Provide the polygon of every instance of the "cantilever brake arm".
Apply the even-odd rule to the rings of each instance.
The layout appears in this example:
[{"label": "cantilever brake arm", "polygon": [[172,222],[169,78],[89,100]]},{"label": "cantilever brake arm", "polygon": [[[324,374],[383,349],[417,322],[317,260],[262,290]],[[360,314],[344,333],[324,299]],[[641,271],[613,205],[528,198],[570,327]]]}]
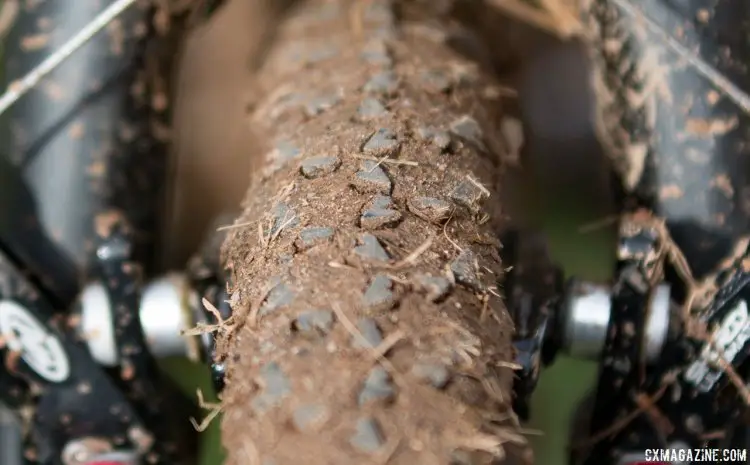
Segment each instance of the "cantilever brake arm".
[{"label": "cantilever brake arm", "polygon": [[[88,25],[102,5],[46,2],[21,12],[6,44],[6,73],[13,80],[50,56],[64,57],[46,71],[44,85],[32,86],[9,112],[14,131],[3,154],[16,190],[3,183],[4,199],[14,203],[0,210],[0,241],[3,258],[0,273],[4,341],[4,364],[0,378],[4,401],[26,418],[31,435],[25,457],[32,463],[57,464],[68,441],[91,435],[104,438],[113,447],[132,447],[160,463],[171,463],[166,436],[155,430],[169,428],[163,421],[154,421],[161,407],[154,392],[164,383],[157,376],[138,321],[140,263],[148,263],[152,256],[159,182],[142,182],[162,175],[165,150],[163,141],[155,139],[148,128],[168,117],[168,112],[151,107],[152,100],[132,93],[133,89],[160,90],[148,79],[162,76],[144,75],[140,67],[144,53],[167,54],[173,37],[155,36],[150,28],[153,11],[136,7],[122,11],[115,25],[94,40],[82,42],[75,53],[61,53],[58,47]],[[115,317],[120,373],[114,378],[97,365],[74,329],[76,317],[64,318],[59,312],[69,309],[79,289],[79,278],[103,278]],[[47,32],[46,40],[29,49],[27,35],[38,27]],[[123,209],[127,216],[112,224],[109,209],[114,206]],[[138,234],[123,236],[125,224],[135,226]],[[20,190],[31,200],[18,206]],[[117,41],[116,31],[127,31],[123,41]],[[82,74],[82,70],[102,71]]]},{"label": "cantilever brake arm", "polygon": [[[612,426],[612,419],[643,410],[645,399],[654,406],[595,444],[586,463],[615,464],[623,456],[652,447],[720,447],[741,436],[735,428],[743,406],[724,370],[714,365],[715,354],[704,338],[689,333],[690,324],[703,325],[725,355],[728,365],[741,376],[747,373],[748,328],[747,303],[750,298],[750,276],[742,265],[747,256],[747,238],[750,231],[750,160],[746,153],[750,118],[741,103],[727,95],[734,88],[750,91],[750,71],[746,65],[750,52],[744,33],[750,17],[750,4],[737,0],[719,2],[652,0],[637,3],[638,14],[622,9],[617,1],[593,0],[587,14],[588,24],[595,24],[598,35],[592,46],[595,78],[612,98],[599,99],[598,115],[602,137],[622,181],[622,207],[627,211],[621,222],[614,290],[591,429],[594,436]],[[656,287],[661,280],[670,285],[671,308],[665,307],[671,323],[655,360],[646,363],[646,343]],[[689,50],[699,50],[699,59],[733,85],[730,89],[689,63],[665,39],[665,34]],[[706,302],[694,307],[687,322],[682,307],[693,301],[693,290],[710,285],[712,292]],[[637,14],[647,15],[651,23],[644,22]],[[666,265],[664,276],[660,272],[662,259]],[[733,393],[719,398],[720,391]],[[647,24],[658,24],[660,32]],[[679,264],[675,256],[686,258]]]},{"label": "cantilever brake arm", "polygon": [[92,358],[82,340],[76,338],[67,328],[68,321],[57,317],[45,293],[25,276],[10,257],[0,249],[0,332],[4,343],[0,349],[0,355],[4,363],[0,364],[0,399],[8,406],[27,415],[22,415],[24,426],[32,431],[32,441],[27,441],[23,452],[26,462],[47,465],[61,464],[61,452],[70,440],[83,436],[91,436],[107,438],[114,442],[122,440],[121,446],[129,446],[134,432],[147,431],[136,412],[120,390]]},{"label": "cantilever brake arm", "polygon": [[[750,18],[750,4],[733,0],[712,4],[698,0],[676,1],[591,0],[582,15],[592,56],[597,130],[623,188],[618,191],[622,216],[614,285],[589,288],[591,299],[577,301],[568,291],[553,313],[565,324],[594,323],[593,314],[577,322],[572,310],[600,311],[599,326],[580,333],[597,341],[576,341],[552,320],[552,330],[565,338],[565,344],[595,342],[596,351],[587,353],[602,362],[588,446],[578,450],[574,463],[621,464],[644,460],[637,454],[649,447],[714,447],[730,445],[746,447],[746,430],[736,426],[743,404],[724,369],[714,364],[721,351],[732,371],[746,377],[748,368],[750,278],[746,270],[750,224],[750,159],[746,155],[750,119],[745,101],[750,87],[750,72],[746,65],[750,50],[743,33]],[[690,333],[681,309],[701,286],[713,293],[693,310],[692,323],[705,326],[721,350],[712,350],[707,341]],[[612,418],[630,418],[635,412],[642,412],[615,428]],[[531,287],[532,300],[540,291]],[[717,397],[722,390],[732,395]],[[540,303],[532,305],[538,313]]]}]

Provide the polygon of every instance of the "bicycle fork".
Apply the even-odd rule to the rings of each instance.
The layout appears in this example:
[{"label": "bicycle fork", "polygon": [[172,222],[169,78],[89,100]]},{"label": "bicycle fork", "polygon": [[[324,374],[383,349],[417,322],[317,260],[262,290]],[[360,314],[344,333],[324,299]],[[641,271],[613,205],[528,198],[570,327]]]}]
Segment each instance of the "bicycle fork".
[{"label": "bicycle fork", "polygon": [[750,9],[744,2],[728,1],[707,7],[702,1],[633,3],[619,0],[587,1],[583,19],[591,34],[592,81],[599,99],[596,117],[600,138],[615,168],[621,190],[616,193],[621,210],[614,277],[610,284],[586,283],[571,279],[565,285],[559,270],[548,260],[543,241],[534,234],[517,230],[506,244],[506,259],[513,268],[505,284],[508,305],[516,321],[518,361],[523,367],[516,383],[519,409],[524,414],[541,366],[551,363],[558,351],[600,363],[596,393],[589,400],[588,441],[571,445],[571,464],[629,465],[650,459],[645,451],[657,448],[685,452],[674,456],[689,458],[693,448],[747,448],[747,429],[742,419],[747,407],[742,398],[748,370],[747,357],[750,350],[750,270],[748,264],[750,168],[746,140],[750,120],[735,90],[750,89],[745,60],[750,51],[740,32],[750,17]]},{"label": "bicycle fork", "polygon": [[[201,340],[180,338],[180,331],[203,319],[191,278],[185,273],[154,280],[143,286],[144,276],[153,276],[153,264],[162,208],[162,187],[167,171],[169,100],[168,77],[186,15],[172,17],[166,29],[153,5],[141,2],[123,12],[99,35],[76,52],[15,104],[7,116],[9,131],[1,164],[2,214],[0,218],[0,329],[3,364],[0,368],[0,400],[20,418],[24,441],[21,460],[26,464],[65,465],[145,462],[170,465],[192,459],[191,452],[175,445],[189,430],[162,420],[170,411],[185,414],[191,407],[158,372],[154,357],[165,355],[203,356]],[[6,41],[6,70],[11,82],[57,50],[62,43],[92,21],[107,5],[85,3],[40,2],[22,8]]]}]

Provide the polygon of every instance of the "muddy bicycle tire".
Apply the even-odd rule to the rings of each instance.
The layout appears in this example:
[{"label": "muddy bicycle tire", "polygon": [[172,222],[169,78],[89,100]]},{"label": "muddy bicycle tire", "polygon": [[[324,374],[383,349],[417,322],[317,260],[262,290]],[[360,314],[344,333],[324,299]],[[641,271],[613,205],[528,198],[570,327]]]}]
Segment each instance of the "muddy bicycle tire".
[{"label": "muddy bicycle tire", "polygon": [[504,221],[498,191],[512,142],[499,136],[506,121],[502,106],[503,89],[477,64],[448,47],[454,26],[445,15],[430,16],[428,8],[407,19],[391,2],[309,1],[293,10],[278,27],[257,77],[259,99],[251,110],[250,123],[258,139],[267,145],[264,168],[254,176],[241,215],[232,226],[223,248],[224,260],[232,275],[231,301],[234,317],[218,333],[217,351],[228,367],[223,394],[223,440],[229,464],[293,464],[303,458],[309,464],[490,464],[514,456],[530,461],[530,453],[512,412],[512,323],[497,291],[503,270],[496,233]]}]

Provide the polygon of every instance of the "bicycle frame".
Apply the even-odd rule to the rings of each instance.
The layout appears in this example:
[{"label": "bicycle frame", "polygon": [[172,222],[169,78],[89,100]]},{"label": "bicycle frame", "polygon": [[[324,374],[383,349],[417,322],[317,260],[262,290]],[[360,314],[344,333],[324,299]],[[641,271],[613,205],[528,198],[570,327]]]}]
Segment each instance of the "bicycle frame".
[{"label": "bicycle frame", "polygon": [[[155,20],[157,12],[150,3],[139,3],[121,12],[102,36],[85,44],[17,102],[7,116],[9,131],[2,161],[3,189],[4,206],[0,230],[0,328],[4,337],[3,354],[5,363],[0,369],[0,399],[23,419],[24,439],[23,456],[26,463],[50,464],[96,463],[115,454],[123,464],[137,456],[159,464],[187,463],[192,451],[174,444],[195,444],[183,437],[194,433],[186,421],[176,426],[161,418],[169,412],[191,412],[191,404],[157,369],[154,356],[161,350],[197,350],[201,341],[179,343],[179,329],[194,322],[191,314],[185,315],[183,298],[193,291],[185,278],[157,281],[143,288],[143,277],[152,275],[168,170],[169,84],[167,79],[190,11],[171,16],[169,28]],[[12,83],[97,17],[107,5],[43,2],[22,8],[6,41],[6,73]],[[162,310],[171,304],[176,316],[178,343],[149,334],[148,323],[143,319],[149,299]],[[91,336],[92,327],[106,333]],[[199,308],[193,300],[188,310]]]},{"label": "bicycle frame", "polygon": [[[744,424],[744,381],[748,367],[748,271],[744,264],[748,253],[749,213],[745,202],[750,172],[744,141],[750,120],[742,100],[732,96],[750,89],[747,70],[734,64],[750,53],[739,32],[750,14],[746,3],[729,1],[705,10],[703,2],[646,2],[633,6],[626,2],[593,1],[584,20],[598,25],[596,38],[603,48],[592,47],[592,63],[600,86],[609,87],[611,99],[599,103],[598,122],[605,148],[613,159],[621,188],[617,194],[621,211],[615,273],[611,286],[574,283],[565,291],[547,292],[529,277],[511,274],[510,284],[521,288],[519,295],[537,296],[534,313],[525,308],[523,323],[533,329],[518,344],[522,351],[525,373],[534,373],[532,361],[546,341],[548,353],[561,349],[573,355],[598,361],[600,368],[590,419],[590,439],[584,444],[574,444],[571,462],[589,465],[642,463],[647,449],[746,448],[747,428]],[[511,247],[514,263],[536,263],[534,258],[513,257],[522,246]],[[520,245],[534,248],[533,239],[521,237]],[[523,386],[533,386],[534,375],[526,375]],[[515,299],[513,310],[519,311],[521,299]]]}]

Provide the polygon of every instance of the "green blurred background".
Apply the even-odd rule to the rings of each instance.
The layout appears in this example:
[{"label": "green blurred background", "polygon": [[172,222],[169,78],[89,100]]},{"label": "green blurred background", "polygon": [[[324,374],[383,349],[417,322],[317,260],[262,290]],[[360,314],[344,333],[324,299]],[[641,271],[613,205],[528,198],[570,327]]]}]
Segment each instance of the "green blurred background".
[{"label": "green blurred background", "polygon": [[[567,465],[567,447],[573,415],[579,402],[596,381],[596,364],[577,360],[567,357],[558,357],[552,365],[543,371],[533,399],[530,427],[543,431],[542,436],[531,436],[539,465]],[[591,234],[581,234],[577,232],[581,225],[596,219],[581,209],[581,201],[575,202],[575,196],[561,193],[546,210],[539,211],[540,221],[548,235],[552,256],[564,267],[566,274],[594,280],[606,279],[611,272],[612,235],[608,230]]]}]

